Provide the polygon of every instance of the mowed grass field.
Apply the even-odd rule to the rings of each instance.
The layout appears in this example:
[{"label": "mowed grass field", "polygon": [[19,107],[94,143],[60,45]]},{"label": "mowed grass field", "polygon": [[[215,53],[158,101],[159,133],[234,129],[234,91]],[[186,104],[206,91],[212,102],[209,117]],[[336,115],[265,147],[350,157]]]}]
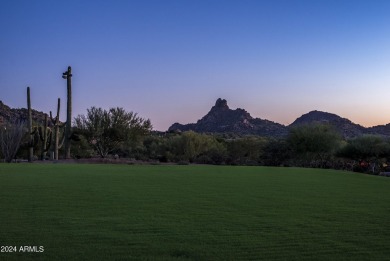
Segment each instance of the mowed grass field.
[{"label": "mowed grass field", "polygon": [[213,166],[154,166],[47,164],[0,164],[0,246],[44,246],[44,253],[0,253],[0,260],[390,260],[390,178],[330,170],[290,168]]}]

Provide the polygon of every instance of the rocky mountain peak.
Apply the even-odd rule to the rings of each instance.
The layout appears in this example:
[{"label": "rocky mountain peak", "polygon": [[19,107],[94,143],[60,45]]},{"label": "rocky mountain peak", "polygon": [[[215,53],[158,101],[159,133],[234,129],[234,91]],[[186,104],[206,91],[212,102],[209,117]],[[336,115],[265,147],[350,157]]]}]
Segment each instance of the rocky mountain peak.
[{"label": "rocky mountain peak", "polygon": [[4,110],[8,110],[11,108],[6,105],[0,100],[0,109]]},{"label": "rocky mountain peak", "polygon": [[287,134],[287,130],[283,125],[266,120],[258,119],[254,119],[246,110],[238,108],[234,110],[229,108],[225,99],[219,98],[208,113],[195,123],[183,125],[178,123],[173,124],[169,129],[169,131],[178,131],[176,130],[185,131],[192,130],[197,132],[218,133],[232,133],[248,135],[249,134],[253,135],[278,136],[283,136]]},{"label": "rocky mountain peak", "polygon": [[390,124],[365,128],[362,126],[354,123],[347,119],[332,113],[314,110],[299,117],[290,126],[285,126],[265,119],[253,118],[248,112],[243,109],[238,108],[233,110],[229,108],[225,99],[219,98],[208,113],[195,123],[187,124],[183,125],[178,123],[173,124],[168,131],[185,131],[192,130],[197,132],[216,133],[232,133],[240,135],[256,135],[274,137],[282,137],[288,134],[289,129],[296,126],[308,124],[331,124],[344,138],[351,138],[366,134],[370,134],[390,136]]},{"label": "rocky mountain peak", "polygon": [[224,99],[218,98],[215,104],[214,108],[225,109],[229,109],[228,104],[227,106],[227,101]]}]

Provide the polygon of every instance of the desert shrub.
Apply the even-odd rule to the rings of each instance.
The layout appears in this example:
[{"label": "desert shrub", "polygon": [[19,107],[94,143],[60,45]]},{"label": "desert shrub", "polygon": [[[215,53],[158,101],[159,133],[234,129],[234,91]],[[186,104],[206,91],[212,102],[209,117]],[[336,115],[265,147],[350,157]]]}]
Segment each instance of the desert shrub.
[{"label": "desert shrub", "polygon": [[5,161],[7,162],[11,162],[15,157],[20,147],[21,142],[24,134],[25,132],[24,124],[21,122],[14,122],[14,123],[6,125],[0,128],[0,146],[1,154]]},{"label": "desert shrub", "polygon": [[390,155],[390,144],[389,140],[383,137],[375,135],[364,135],[350,140],[339,150],[337,154],[338,156],[354,160],[360,163],[354,166],[353,170],[359,172],[364,172],[379,173],[381,165],[385,162]]},{"label": "desert shrub", "polygon": [[309,125],[302,125],[292,128],[288,136],[287,141],[296,161],[302,163],[302,166],[309,167],[323,167],[327,166],[340,146],[342,140],[340,135],[330,124],[311,124]]},{"label": "desert shrub", "polygon": [[270,139],[266,144],[264,147],[262,157],[261,155],[261,160],[264,165],[269,166],[285,166],[290,164],[288,163],[292,156],[291,148],[285,139]]},{"label": "desert shrub", "polygon": [[267,140],[265,138],[252,136],[250,137],[246,137],[230,140],[226,142],[227,146],[227,152],[228,156],[227,163],[231,165],[257,165],[261,164],[261,158],[264,152],[265,145],[267,144]]}]

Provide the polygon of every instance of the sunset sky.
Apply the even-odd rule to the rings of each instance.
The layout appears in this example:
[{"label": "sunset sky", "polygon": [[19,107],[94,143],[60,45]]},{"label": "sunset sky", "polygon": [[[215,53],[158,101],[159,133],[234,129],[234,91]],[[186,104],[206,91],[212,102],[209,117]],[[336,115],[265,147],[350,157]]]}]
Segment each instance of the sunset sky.
[{"label": "sunset sky", "polygon": [[231,1],[159,0],[54,1],[50,0],[28,1],[10,0],[0,2],[0,100],[13,108],[26,107],[26,87],[31,86],[33,108],[46,112],[55,110],[58,96],[62,99],[62,118],[65,120],[66,82],[60,77],[70,64],[73,70],[73,115],[85,114],[87,108],[94,106],[107,108],[119,106],[150,119],[155,130],[165,130],[175,122],[186,123],[195,122],[209,111],[219,97],[226,99],[230,108],[244,108],[253,116],[285,124],[289,124],[303,114],[313,110],[320,110],[338,114],[364,126],[390,123],[390,1],[386,0],[309,0],[305,1],[285,0],[256,1],[242,0]]}]

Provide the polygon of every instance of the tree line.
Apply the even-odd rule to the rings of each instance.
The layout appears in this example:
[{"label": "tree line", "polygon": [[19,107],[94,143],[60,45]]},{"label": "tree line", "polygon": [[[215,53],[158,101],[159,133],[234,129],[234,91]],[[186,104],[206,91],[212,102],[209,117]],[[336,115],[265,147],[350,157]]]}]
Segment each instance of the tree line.
[{"label": "tree line", "polygon": [[377,174],[382,171],[387,171],[387,162],[390,157],[390,138],[374,135],[365,135],[346,140],[330,124],[311,124],[298,126],[290,129],[289,134],[284,138],[268,138],[256,136],[235,137],[234,135],[222,134],[201,134],[190,131],[181,133],[166,133],[162,135],[150,135],[144,138],[142,143],[138,147],[134,147],[128,156],[145,160],[152,159],[165,162],[212,164],[277,166],[294,167],[328,168]]},{"label": "tree line", "polygon": [[[109,158],[114,159],[123,158],[149,162],[188,164],[192,163],[205,164],[287,166],[343,169],[371,173],[376,173],[386,170],[387,159],[390,158],[390,138],[374,135],[366,135],[346,140],[329,124],[317,124],[303,125],[291,128],[287,137],[278,139],[256,136],[239,136],[232,134],[207,134],[190,131],[184,132],[154,132],[150,121],[122,108],[111,108],[107,110],[95,107],[90,107],[85,115],[78,115],[73,121],[70,153],[72,158]],[[58,146],[58,135],[51,135],[50,128],[58,131],[58,117],[54,123],[49,127],[46,121],[33,132],[26,131],[26,127],[21,123],[10,124],[0,129],[0,138],[1,156],[5,161],[10,162],[16,158],[28,158],[32,147],[37,159],[47,160],[51,158],[44,152],[59,150],[58,154],[65,149]]]}]

